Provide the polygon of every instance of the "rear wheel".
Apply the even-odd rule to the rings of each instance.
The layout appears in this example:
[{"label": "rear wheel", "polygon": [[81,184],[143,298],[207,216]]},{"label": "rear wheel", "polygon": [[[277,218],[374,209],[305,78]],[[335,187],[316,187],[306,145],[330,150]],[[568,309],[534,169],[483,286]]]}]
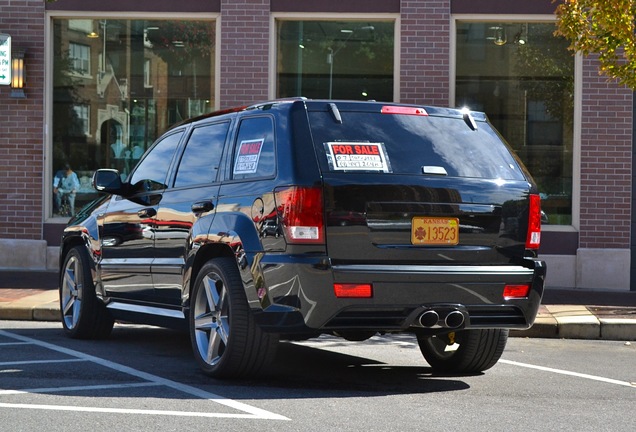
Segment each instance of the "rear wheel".
[{"label": "rear wheel", "polygon": [[477,373],[488,369],[495,365],[501,356],[506,345],[509,331],[505,329],[482,329],[478,330],[467,330],[432,336],[417,335],[418,343],[424,357],[434,370],[449,373]]},{"label": "rear wheel", "polygon": [[278,340],[275,335],[263,332],[256,324],[249,308],[236,262],[233,258],[217,258],[206,263],[199,273],[192,292],[190,310],[190,335],[195,358],[205,373],[216,378],[227,378],[252,375],[258,372],[270,363],[274,356]]},{"label": "rear wheel", "polygon": [[60,286],[59,290],[61,317],[64,329],[70,337],[81,339],[97,339],[109,337],[115,321],[97,297],[90,269],[88,253],[82,246],[76,246],[70,250],[65,259],[62,272],[60,276]]}]

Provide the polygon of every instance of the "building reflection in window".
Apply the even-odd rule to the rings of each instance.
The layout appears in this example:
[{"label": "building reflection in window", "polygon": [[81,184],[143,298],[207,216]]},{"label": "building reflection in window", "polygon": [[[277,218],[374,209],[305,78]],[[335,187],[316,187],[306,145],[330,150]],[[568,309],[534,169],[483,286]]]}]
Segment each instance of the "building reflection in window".
[{"label": "building reflection in window", "polygon": [[548,216],[550,224],[572,224],[573,109],[574,81],[574,58],[567,48],[568,44],[566,40],[554,36],[554,23],[523,23],[457,22],[456,81],[456,106],[469,106],[473,110],[484,111],[521,158],[537,182],[542,196],[542,207]]},{"label": "building reflection in window", "polygon": [[97,195],[90,185],[91,174],[98,168],[117,168],[125,177],[155,139],[172,125],[187,118],[212,111],[215,105],[214,83],[215,35],[215,22],[211,20],[157,20],[77,19],[53,18],[53,97],[52,158],[50,172],[54,173],[66,164],[73,166],[80,179],[80,187],[75,205],[78,209]]}]

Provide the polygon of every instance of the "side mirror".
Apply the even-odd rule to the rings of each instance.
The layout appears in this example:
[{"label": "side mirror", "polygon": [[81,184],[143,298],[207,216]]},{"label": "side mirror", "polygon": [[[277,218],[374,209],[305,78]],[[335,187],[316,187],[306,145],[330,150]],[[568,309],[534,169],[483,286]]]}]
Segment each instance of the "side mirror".
[{"label": "side mirror", "polygon": [[93,174],[92,183],[93,186],[97,191],[121,195],[123,192],[123,184],[118,170],[112,169],[99,169]]}]

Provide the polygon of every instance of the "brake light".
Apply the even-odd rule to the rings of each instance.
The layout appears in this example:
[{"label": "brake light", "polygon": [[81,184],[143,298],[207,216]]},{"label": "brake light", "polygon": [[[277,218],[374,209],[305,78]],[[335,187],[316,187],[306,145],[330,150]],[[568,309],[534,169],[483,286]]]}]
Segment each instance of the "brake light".
[{"label": "brake light", "polygon": [[422,108],[414,107],[392,106],[383,106],[381,110],[381,114],[396,114],[409,115],[424,116],[428,116],[428,113]]},{"label": "brake light", "polygon": [[314,187],[299,187],[293,186],[275,190],[275,198],[279,219],[281,222],[286,239],[290,243],[324,243],[323,202],[322,189]]},{"label": "brake light", "polygon": [[530,290],[530,286],[526,284],[527,285],[506,285],[504,288],[503,295],[504,299],[527,298]]},{"label": "brake light", "polygon": [[541,228],[541,215],[540,196],[536,194],[531,194],[529,197],[529,210],[528,227],[526,243],[526,249],[538,250],[540,246]]},{"label": "brake light", "polygon": [[344,284],[334,283],[334,292],[337,298],[372,298],[372,284]]}]

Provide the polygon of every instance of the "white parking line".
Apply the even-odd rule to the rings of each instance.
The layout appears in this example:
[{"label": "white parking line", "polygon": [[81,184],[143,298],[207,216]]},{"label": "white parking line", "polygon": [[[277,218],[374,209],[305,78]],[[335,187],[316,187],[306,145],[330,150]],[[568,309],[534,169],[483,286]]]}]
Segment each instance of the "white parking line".
[{"label": "white parking line", "polygon": [[88,360],[72,358],[74,359],[66,359],[44,360],[34,360],[18,361],[4,362],[0,362],[0,366],[12,366],[16,365],[39,364],[57,363],[80,362],[84,362]]},{"label": "white parking line", "polygon": [[181,416],[205,417],[240,418],[276,420],[291,420],[283,416],[233,400],[187,385],[167,379],[104,359],[42,341],[0,330],[0,335],[20,341],[33,344],[47,349],[68,355],[85,361],[89,361],[110,369],[136,377],[158,385],[162,385],[184,393],[228,407],[248,414],[238,414],[195,412],[163,411],[151,410],[136,410],[94,407],[88,407],[28,404],[14,404],[0,403],[0,408],[15,408],[70,411],[93,412],[106,412],[136,414],[147,414]]},{"label": "white parking line", "polygon": [[126,383],[106,385],[77,386],[46,388],[40,388],[16,390],[0,390],[0,395],[30,394],[31,393],[48,393],[53,392],[58,393],[62,392],[81,391],[103,390],[145,387],[158,386],[158,384],[149,382],[143,382],[141,383]]},{"label": "white parking line", "polygon": [[582,378],[597,381],[603,382],[611,384],[624,386],[636,388],[636,383],[632,383],[625,381],[618,380],[587,374],[558,369],[535,365],[513,361],[503,359],[499,359],[499,363],[503,363],[516,366],[539,370],[554,373]]},{"label": "white parking line", "polygon": [[272,413],[266,417],[249,414],[238,414],[220,413],[198,412],[155,410],[121,409],[115,408],[89,407],[54,405],[22,404],[16,404],[0,403],[0,408],[23,409],[51,410],[58,411],[89,412],[127,414],[150,415],[174,416],[197,417],[215,418],[258,419],[283,420],[290,420],[286,418]]}]

